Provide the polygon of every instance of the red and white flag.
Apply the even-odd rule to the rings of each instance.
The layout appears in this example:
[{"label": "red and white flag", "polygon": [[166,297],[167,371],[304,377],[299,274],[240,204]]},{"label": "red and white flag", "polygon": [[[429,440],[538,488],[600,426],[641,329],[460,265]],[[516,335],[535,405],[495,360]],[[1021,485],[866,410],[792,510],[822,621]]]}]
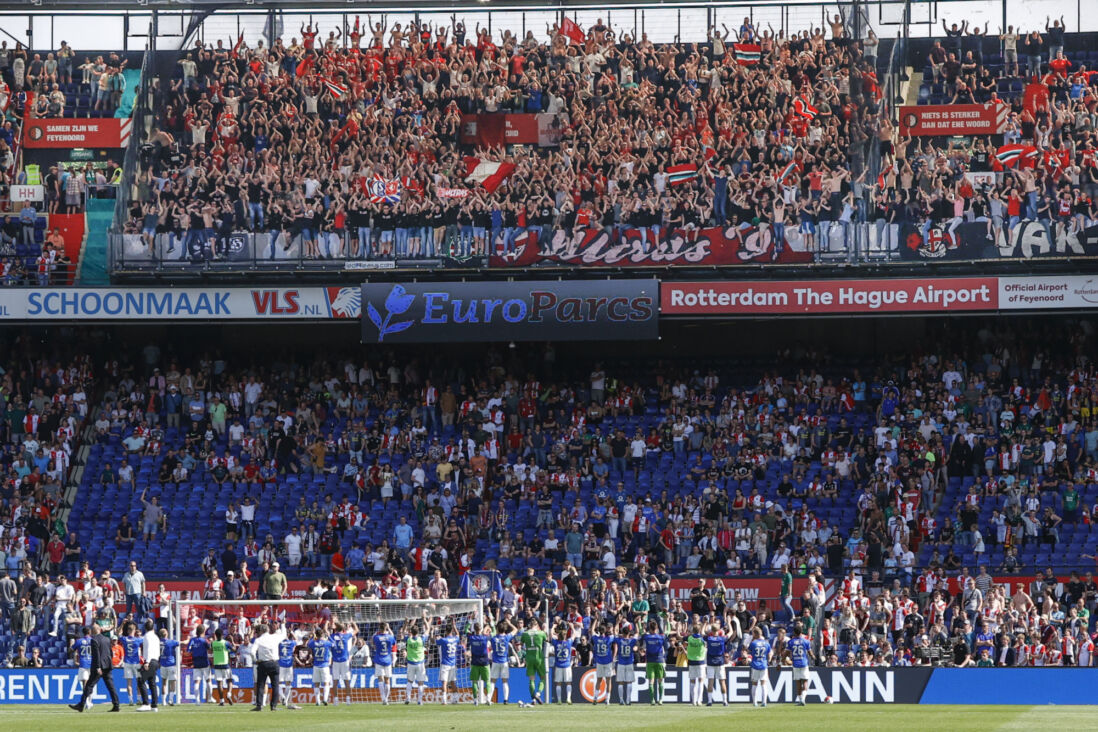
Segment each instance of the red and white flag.
[{"label": "red and white flag", "polygon": [[349,90],[347,87],[337,83],[328,77],[319,77],[326,89],[335,100],[340,100],[344,98],[349,94]]},{"label": "red and white flag", "polygon": [[890,162],[886,165],[882,166],[877,179],[877,186],[882,189],[885,188],[889,176],[895,171],[894,163]]},{"label": "red and white flag", "polygon": [[794,113],[799,116],[808,120],[814,120],[818,113],[818,109],[813,106],[803,97],[799,97],[794,100]]},{"label": "red and white flag", "polygon": [[840,402],[843,408],[847,411],[853,411],[855,404],[852,395],[849,391],[843,391],[840,396]]},{"label": "red and white flag", "polygon": [[586,36],[583,30],[572,19],[565,17],[560,26],[560,33],[568,38],[571,43],[582,44],[586,41]]},{"label": "red and white flag", "polygon": [[463,158],[466,169],[465,181],[476,183],[489,192],[494,192],[515,169],[515,164],[506,162],[499,162],[470,157]]},{"label": "red and white flag", "polygon": [[761,61],[761,46],[757,44],[747,43],[733,43],[733,49],[734,57],[737,64],[746,66],[759,64]]}]

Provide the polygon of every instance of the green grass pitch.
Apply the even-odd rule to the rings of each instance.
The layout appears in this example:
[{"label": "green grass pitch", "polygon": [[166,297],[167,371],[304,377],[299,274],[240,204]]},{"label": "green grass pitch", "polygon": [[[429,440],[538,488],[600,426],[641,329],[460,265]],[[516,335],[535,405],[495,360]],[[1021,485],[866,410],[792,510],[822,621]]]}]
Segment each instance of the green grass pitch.
[{"label": "green grass pitch", "polygon": [[514,732],[519,729],[594,732],[660,730],[693,732],[741,729],[750,732],[801,730],[857,731],[862,730],[928,730],[973,731],[1054,729],[1060,731],[1098,728],[1098,707],[851,705],[812,705],[802,708],[787,704],[773,704],[764,709],[741,705],[696,708],[684,705],[657,707],[637,704],[627,707],[582,704],[521,709],[516,706],[480,708],[465,705],[447,707],[364,704],[253,712],[247,706],[198,708],[193,705],[163,708],[158,714],[138,713],[127,705],[117,714],[108,713],[109,704],[99,704],[81,715],[63,706],[0,705],[0,724],[6,729],[108,730],[112,732],[175,730],[219,730],[223,732],[242,732],[250,730],[323,730],[442,732],[469,730],[477,732]]}]

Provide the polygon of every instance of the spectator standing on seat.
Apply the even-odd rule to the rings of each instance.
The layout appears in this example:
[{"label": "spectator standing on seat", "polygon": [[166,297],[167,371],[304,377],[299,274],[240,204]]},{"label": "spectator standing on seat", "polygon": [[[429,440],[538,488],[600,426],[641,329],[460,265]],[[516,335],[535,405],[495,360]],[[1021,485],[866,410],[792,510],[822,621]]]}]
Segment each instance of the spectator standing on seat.
[{"label": "spectator standing on seat", "polygon": [[131,561],[128,566],[128,570],[123,576],[123,584],[126,605],[125,612],[127,617],[137,623],[140,619],[145,617],[146,589],[146,580],[144,574],[139,570],[136,561]]},{"label": "spectator standing on seat", "polygon": [[149,544],[151,539],[155,537],[159,528],[166,528],[165,524],[166,516],[162,508],[159,503],[159,498],[155,495],[149,500],[145,500],[146,491],[143,491],[140,500],[143,506],[142,521],[142,532],[146,548]]},{"label": "spectator standing on seat", "polygon": [[35,237],[35,226],[37,219],[37,210],[30,202],[24,201],[19,216],[19,222],[22,229],[22,243],[26,246],[30,246],[36,244]]},{"label": "spectator standing on seat", "polygon": [[1057,20],[1053,19],[1050,26],[1050,17],[1046,15],[1046,23],[1045,27],[1047,35],[1048,54],[1048,58],[1050,62],[1058,56],[1064,49],[1064,41],[1065,29],[1063,15]]}]

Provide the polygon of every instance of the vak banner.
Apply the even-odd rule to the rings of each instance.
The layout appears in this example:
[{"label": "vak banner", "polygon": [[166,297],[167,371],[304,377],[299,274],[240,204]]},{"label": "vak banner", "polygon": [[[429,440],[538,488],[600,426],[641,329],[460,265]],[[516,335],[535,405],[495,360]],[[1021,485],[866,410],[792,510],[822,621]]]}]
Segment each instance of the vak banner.
[{"label": "vak banner", "polygon": [[131,133],[132,120],[127,118],[80,119],[69,118],[49,118],[45,119],[26,119],[24,123],[24,144],[29,148],[123,148],[128,145]]},{"label": "vak banner", "polygon": [[988,135],[1004,133],[1011,108],[1005,104],[985,103],[980,104],[925,105],[913,106],[902,106],[900,110],[900,135],[921,136]]},{"label": "vak banner", "polygon": [[362,285],[363,317],[363,341],[368,343],[463,342],[525,340],[632,340],[655,339],[658,334],[658,280],[644,280],[402,283],[367,283]]},{"label": "vak banner", "polygon": [[509,250],[498,247],[490,259],[491,267],[538,267],[542,266],[619,267],[716,266],[768,263],[793,264],[813,262],[813,255],[803,250],[800,239],[787,241],[785,247],[776,247],[772,228],[766,222],[757,226],[727,227],[713,227],[690,231],[678,229],[662,233],[658,240],[651,230],[628,228],[615,233],[605,229],[582,229],[577,231],[553,230],[548,241],[543,240],[538,229],[534,228],[518,236]]},{"label": "vak banner", "polygon": [[1043,257],[1051,257],[1098,256],[1098,226],[1090,226],[1080,231],[1073,231],[1056,223],[1026,220],[1017,224],[1012,230],[1004,227],[997,240],[986,239],[983,255],[987,258],[1001,257],[1029,259]]},{"label": "vak banner", "polygon": [[744,316],[786,314],[818,315],[847,313],[870,314],[880,313],[986,311],[998,309],[998,279],[993,277],[969,278],[846,280],[663,282],[661,288],[661,315],[718,316]]}]

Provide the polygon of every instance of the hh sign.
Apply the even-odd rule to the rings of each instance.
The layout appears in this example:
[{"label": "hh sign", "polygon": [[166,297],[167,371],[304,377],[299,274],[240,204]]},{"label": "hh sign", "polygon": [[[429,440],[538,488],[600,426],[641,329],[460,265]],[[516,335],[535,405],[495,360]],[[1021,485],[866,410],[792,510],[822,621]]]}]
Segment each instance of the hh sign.
[{"label": "hh sign", "polygon": [[13,202],[36,202],[44,200],[44,185],[12,185],[10,188],[10,200]]},{"label": "hh sign", "polygon": [[24,122],[24,144],[29,148],[123,148],[128,145],[131,133],[132,120],[115,118],[93,119],[29,119]]},{"label": "hh sign", "polygon": [[605,281],[454,282],[433,284],[366,283],[362,286],[363,342],[385,343],[533,340],[625,340],[652,339],[658,335],[658,280],[612,280]]},{"label": "hh sign", "polygon": [[1009,105],[988,103],[980,104],[901,106],[900,123],[901,135],[922,136],[983,135],[999,134],[1005,131],[1010,109]]}]

